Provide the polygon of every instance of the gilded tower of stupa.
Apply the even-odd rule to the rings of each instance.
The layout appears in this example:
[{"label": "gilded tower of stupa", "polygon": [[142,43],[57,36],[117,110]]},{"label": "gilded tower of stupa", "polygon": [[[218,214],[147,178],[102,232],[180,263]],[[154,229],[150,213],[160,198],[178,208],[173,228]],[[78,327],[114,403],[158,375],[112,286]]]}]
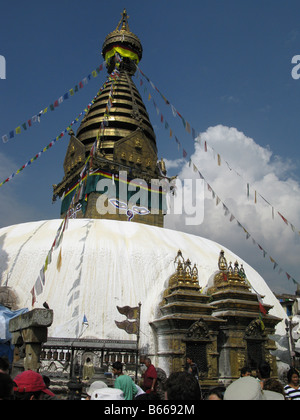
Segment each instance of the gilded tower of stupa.
[{"label": "gilded tower of stupa", "polygon": [[114,31],[107,35],[103,44],[102,53],[109,75],[82,121],[76,135],[72,132],[64,163],[64,178],[58,185],[54,185],[54,199],[60,197],[62,201],[61,214],[63,218],[67,212],[72,216],[96,219],[103,218],[121,220],[129,220],[161,227],[163,226],[163,216],[165,209],[163,187],[163,180],[167,178],[163,160],[158,162],[156,139],[146,108],[132,78],[142,57],[143,50],[140,40],[129,28],[127,11],[124,10],[120,21]]}]

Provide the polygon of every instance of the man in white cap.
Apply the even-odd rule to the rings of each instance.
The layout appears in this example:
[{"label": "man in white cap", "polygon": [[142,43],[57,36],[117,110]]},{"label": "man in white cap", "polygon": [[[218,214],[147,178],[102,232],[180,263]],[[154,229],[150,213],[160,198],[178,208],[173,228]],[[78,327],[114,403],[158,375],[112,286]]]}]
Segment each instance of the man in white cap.
[{"label": "man in white cap", "polygon": [[107,385],[102,381],[96,381],[92,383],[89,388],[87,388],[86,392],[87,396],[86,400],[91,400],[91,397],[94,391],[102,389],[107,388]]},{"label": "man in white cap", "polygon": [[124,400],[124,396],[123,392],[119,389],[114,388],[110,388],[106,387],[108,388],[103,388],[94,390],[91,396],[91,400]]}]

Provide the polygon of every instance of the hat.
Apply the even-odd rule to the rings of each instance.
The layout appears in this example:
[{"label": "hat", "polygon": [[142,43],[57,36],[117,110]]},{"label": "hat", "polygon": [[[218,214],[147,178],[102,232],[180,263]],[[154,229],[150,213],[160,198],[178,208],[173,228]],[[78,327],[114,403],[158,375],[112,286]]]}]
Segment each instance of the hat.
[{"label": "hat", "polygon": [[14,387],[14,391],[17,392],[22,393],[29,392],[42,392],[50,396],[55,396],[46,386],[41,375],[35,371],[27,370],[17,375],[14,379],[16,386]]},{"label": "hat", "polygon": [[91,396],[91,400],[124,400],[124,396],[123,392],[119,389],[113,388],[104,388],[100,389],[94,390]]},{"label": "hat", "polygon": [[259,382],[255,378],[251,377],[242,377],[230,384],[226,390],[224,396],[224,400],[264,400],[263,396],[261,386]]},{"label": "hat", "polygon": [[91,396],[92,394],[95,390],[99,390],[105,388],[107,388],[107,385],[102,381],[94,381],[86,391],[87,395]]}]

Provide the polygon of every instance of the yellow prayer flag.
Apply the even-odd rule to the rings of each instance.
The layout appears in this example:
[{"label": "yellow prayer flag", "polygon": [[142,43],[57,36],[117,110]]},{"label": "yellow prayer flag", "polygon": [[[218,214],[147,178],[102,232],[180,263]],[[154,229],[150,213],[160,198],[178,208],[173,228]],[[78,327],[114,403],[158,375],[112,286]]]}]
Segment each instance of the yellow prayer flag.
[{"label": "yellow prayer flag", "polygon": [[15,129],[16,134],[20,134],[21,132],[21,127],[20,126]]},{"label": "yellow prayer flag", "polygon": [[72,89],[70,89],[70,95],[73,96],[74,94],[74,90]]},{"label": "yellow prayer flag", "polygon": [[92,71],[92,74],[94,78],[97,77],[97,73],[94,69],[94,71]]},{"label": "yellow prayer flag", "polygon": [[191,130],[190,125],[186,120],[186,131],[189,133],[191,133]]}]

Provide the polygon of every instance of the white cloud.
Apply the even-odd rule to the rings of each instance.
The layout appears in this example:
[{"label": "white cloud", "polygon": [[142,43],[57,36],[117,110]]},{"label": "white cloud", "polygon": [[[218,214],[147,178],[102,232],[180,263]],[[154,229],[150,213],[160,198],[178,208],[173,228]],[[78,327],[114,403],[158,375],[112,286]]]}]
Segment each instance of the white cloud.
[{"label": "white cloud", "polygon": [[[300,236],[291,230],[278,215],[277,211],[281,212],[296,228],[300,229],[300,184],[292,178],[290,173],[293,166],[290,161],[274,156],[270,148],[264,148],[258,145],[255,141],[236,129],[219,125],[208,128],[206,132],[200,135],[201,142],[195,142],[195,151],[191,158],[206,180],[235,217],[247,230],[252,237],[246,241],[246,235],[234,220],[230,223],[230,214],[225,218],[222,203],[216,206],[216,199],[212,200],[212,192],[206,191],[204,223],[198,226],[186,226],[184,216],[167,216],[164,223],[167,228],[174,228],[209,238],[229,248],[260,272],[274,291],[294,293],[296,287],[292,281],[288,281],[285,272],[289,273],[295,280],[300,281],[300,274],[298,270],[300,245]],[[198,176],[187,163],[181,170],[179,175],[180,179],[194,178]],[[277,269],[273,271],[273,265],[270,260],[270,255],[285,271],[280,275]],[[267,254],[265,260],[261,250],[253,243],[252,238],[263,247]],[[274,220],[272,209],[259,195],[259,194],[274,206]],[[207,152],[203,151],[205,140],[209,146]],[[250,183],[250,194],[247,198],[247,183]],[[221,159],[221,166],[219,166],[217,156],[219,152]],[[255,203],[255,189],[257,193],[257,203]],[[168,167],[172,166],[168,161]]]}]

